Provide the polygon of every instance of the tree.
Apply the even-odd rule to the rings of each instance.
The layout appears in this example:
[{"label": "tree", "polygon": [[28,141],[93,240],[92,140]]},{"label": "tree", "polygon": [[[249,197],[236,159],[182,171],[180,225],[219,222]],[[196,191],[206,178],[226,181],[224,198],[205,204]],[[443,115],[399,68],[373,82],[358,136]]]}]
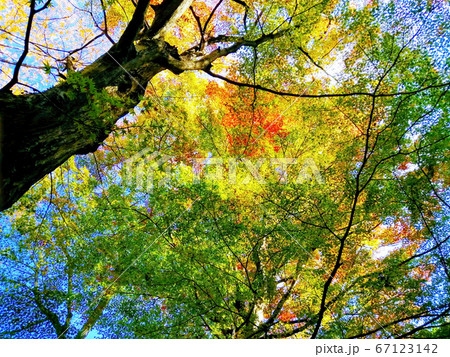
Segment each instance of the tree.
[{"label": "tree", "polygon": [[[448,184],[447,169],[449,80],[448,67],[436,46],[448,40],[448,4],[419,1],[354,5],[350,2],[220,1],[215,3],[165,0],[158,5],[141,0],[129,8],[114,0],[86,10],[106,38],[115,42],[113,34],[129,12],[130,21],[110,51],[77,72],[70,58],[79,48],[66,52],[65,72],[48,58],[43,70],[61,80],[54,87],[31,95],[9,92],[20,84],[16,75],[24,62],[19,60],[2,92],[0,114],[3,119],[3,209],[14,203],[34,183],[38,181],[3,217],[2,263],[2,333],[4,337],[86,337],[91,330],[106,337],[340,338],[441,336],[447,330],[450,307],[448,299]],[[34,16],[51,10],[45,2],[38,8],[33,0],[27,22],[30,30]],[[31,41],[27,29],[24,43],[50,50],[50,46]],[[66,160],[74,154],[95,153]]]},{"label": "tree", "polygon": [[[165,1],[152,7],[154,14],[151,26],[146,26],[145,19],[150,0],[137,2],[132,18],[118,41],[101,57],[78,73],[73,78],[44,92],[35,94],[15,95],[10,90],[19,82],[19,71],[28,52],[34,16],[44,11],[52,3],[48,0],[41,8],[36,8],[36,1],[31,1],[23,52],[15,66],[12,78],[1,90],[1,99],[2,155],[1,200],[0,209],[9,208],[29,187],[75,154],[85,154],[95,151],[113,129],[116,122],[139,103],[149,80],[161,71],[168,69],[178,74],[188,70],[201,70],[209,72],[214,61],[235,52],[244,47],[255,47],[287,33],[289,29],[275,28],[269,33],[254,34],[256,23],[251,26],[253,30],[242,36],[220,36],[204,38],[210,33],[209,26],[214,10],[200,28],[201,42],[181,53],[175,47],[164,41],[164,35],[190,6],[192,1]],[[103,34],[107,34],[107,20],[105,16]],[[298,10],[294,9],[290,17],[295,19]],[[219,43],[226,43],[226,47],[218,47]],[[70,55],[77,50],[71,50]]]}]

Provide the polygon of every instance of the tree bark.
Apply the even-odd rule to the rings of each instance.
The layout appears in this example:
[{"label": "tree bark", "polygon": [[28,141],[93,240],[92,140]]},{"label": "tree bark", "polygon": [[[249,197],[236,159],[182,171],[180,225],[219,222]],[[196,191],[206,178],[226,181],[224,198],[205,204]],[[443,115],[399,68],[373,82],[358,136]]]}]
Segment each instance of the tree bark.
[{"label": "tree bark", "polygon": [[[164,35],[194,0],[164,0],[160,5],[152,7],[155,14],[153,22],[149,29],[145,29],[143,18],[151,0],[139,0],[132,18],[118,42],[105,54],[80,72],[68,72],[67,81],[43,92],[35,94],[13,95],[9,90],[11,83],[0,90],[0,211],[10,208],[32,185],[57,168],[73,155],[94,152],[113,130],[116,122],[138,104],[149,80],[160,72],[166,69],[178,74],[188,70],[199,70],[217,77],[221,77],[211,72],[211,65],[217,59],[236,52],[244,46],[256,47],[263,43],[285,35],[289,31],[283,30],[263,35],[255,40],[246,40],[242,37],[219,36],[208,40],[210,44],[221,42],[229,43],[228,47],[219,47],[207,54],[192,49],[180,54],[177,49],[164,41]],[[296,96],[308,97],[304,93]]]},{"label": "tree bark", "polygon": [[[77,78],[85,79],[93,85],[97,94],[107,91],[112,98],[124,104],[118,106],[99,101],[92,92],[92,87],[75,86],[69,79],[75,73],[68,73],[68,81],[58,85],[44,92],[34,94],[14,95],[7,89],[0,90],[0,210],[4,210],[12,206],[32,185],[57,168],[73,155],[90,153],[95,151],[113,129],[116,122],[138,104],[148,82],[154,76],[166,68],[175,70],[170,63],[177,57],[177,50],[160,39],[147,38],[145,50],[137,52],[134,46],[135,37],[143,27],[144,15],[150,0],[139,0],[132,19],[117,44],[92,64],[77,74]],[[191,4],[192,0],[167,0],[158,6],[151,32],[159,35],[181,15],[181,11]]]},{"label": "tree bark", "polygon": [[35,183],[62,164],[73,155],[94,152],[112,130],[116,121],[139,103],[139,96],[144,94],[144,89],[148,80],[165,68],[158,63],[158,47],[150,51],[140,54],[121,64],[133,77],[126,73],[109,55],[105,55],[80,73],[94,81],[96,91],[110,88],[117,99],[126,99],[126,107],[113,108],[104,104],[104,111],[108,111],[107,115],[92,116],[92,93],[75,93],[76,98],[68,99],[73,96],[74,89],[70,84],[64,83],[39,94],[15,95],[4,93],[0,97],[0,210],[7,209],[15,202]]},{"label": "tree bark", "polygon": [[82,339],[86,338],[89,333],[95,325],[102,315],[104,311],[108,305],[111,299],[111,295],[107,292],[105,292],[105,295],[101,297],[98,304],[90,313],[88,319],[75,337],[77,339]]}]

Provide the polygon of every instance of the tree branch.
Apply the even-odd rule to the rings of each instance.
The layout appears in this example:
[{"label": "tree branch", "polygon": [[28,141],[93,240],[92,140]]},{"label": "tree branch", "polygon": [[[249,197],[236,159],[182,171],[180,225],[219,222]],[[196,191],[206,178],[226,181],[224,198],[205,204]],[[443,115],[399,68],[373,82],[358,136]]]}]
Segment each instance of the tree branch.
[{"label": "tree branch", "polygon": [[146,13],[150,0],[139,0],[137,4],[131,20],[118,42],[113,48],[114,53],[121,55],[127,54],[135,39],[137,34],[141,29],[144,22],[145,13]]},{"label": "tree branch", "polygon": [[106,308],[110,301],[112,296],[107,292],[101,297],[101,298],[98,304],[95,308],[90,314],[87,321],[86,322],[78,333],[75,338],[78,339],[84,339],[92,329],[97,322],[101,316],[105,308]]},{"label": "tree branch", "polygon": [[165,0],[159,5],[153,5],[151,6],[155,13],[155,17],[153,22],[147,34],[146,34],[148,38],[157,39],[163,39],[164,33],[176,23],[176,22],[190,6],[194,0]]},{"label": "tree branch", "polygon": [[18,82],[19,78],[19,72],[22,65],[28,53],[29,49],[29,45],[34,15],[42,11],[47,8],[50,4],[50,0],[49,0],[40,8],[35,10],[36,0],[31,0],[30,5],[30,15],[29,15],[24,43],[24,49],[20,57],[15,66],[12,79],[1,89],[0,88],[0,93],[5,92],[9,92],[12,87]]},{"label": "tree branch", "polygon": [[223,1],[224,0],[219,0],[218,2],[211,12],[208,18],[203,27],[202,33],[205,33],[206,30],[208,25],[212,19],[213,16],[216,11]]},{"label": "tree branch", "polygon": [[365,96],[378,98],[381,97],[391,97],[407,95],[414,95],[430,89],[442,88],[445,87],[450,86],[450,82],[440,84],[432,85],[412,91],[397,92],[391,93],[380,93],[376,94],[369,92],[359,92],[341,93],[319,94],[316,95],[304,93],[294,93],[276,90],[265,87],[258,84],[253,84],[235,81],[226,77],[212,72],[210,68],[206,68],[202,70],[211,76],[222,80],[228,83],[241,87],[253,88],[271,93],[276,95],[292,97],[305,98],[325,98],[342,97]]}]

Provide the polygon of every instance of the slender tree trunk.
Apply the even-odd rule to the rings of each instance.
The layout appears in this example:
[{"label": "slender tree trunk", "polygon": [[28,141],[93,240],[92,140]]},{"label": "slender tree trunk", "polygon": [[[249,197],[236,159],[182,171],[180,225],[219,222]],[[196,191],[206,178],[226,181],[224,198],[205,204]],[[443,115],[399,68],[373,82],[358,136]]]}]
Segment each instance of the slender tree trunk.
[{"label": "slender tree trunk", "polygon": [[90,314],[87,321],[86,322],[78,333],[75,338],[78,339],[82,339],[86,338],[86,337],[93,328],[101,316],[102,316],[103,312],[108,305],[111,299],[111,297],[107,292],[107,294],[103,296],[100,300],[98,304],[95,308]]}]

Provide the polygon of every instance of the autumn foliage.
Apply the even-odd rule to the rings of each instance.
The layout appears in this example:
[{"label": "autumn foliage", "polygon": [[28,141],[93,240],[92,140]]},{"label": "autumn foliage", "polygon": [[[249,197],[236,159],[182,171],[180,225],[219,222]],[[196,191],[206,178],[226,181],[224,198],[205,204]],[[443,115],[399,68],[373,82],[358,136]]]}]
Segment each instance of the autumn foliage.
[{"label": "autumn foliage", "polygon": [[[308,1],[193,1],[172,25],[150,38],[154,23],[167,23],[184,1],[152,0],[125,52],[116,45],[137,17],[134,2],[90,1],[83,8],[70,7],[71,24],[58,14],[62,5],[56,3],[37,14],[28,54],[13,89],[0,95],[0,100],[32,100],[34,93],[57,93],[45,108],[54,108],[60,121],[71,127],[57,135],[56,157],[66,150],[68,134],[78,133],[77,143],[101,133],[99,146],[73,156],[37,182],[9,209],[0,214],[0,336],[11,338],[82,338],[86,337],[125,338],[415,338],[445,337],[450,317],[449,285],[448,168],[450,81],[448,68],[449,10],[447,2],[413,1],[323,1],[313,5]],[[10,64],[24,41],[28,12],[0,4],[0,31],[1,84],[9,83],[16,67]],[[112,86],[102,69],[121,70]],[[77,117],[66,118],[68,107],[77,109]],[[34,110],[30,125],[43,116]],[[77,68],[66,68],[69,54]],[[49,135],[46,125],[36,142]]]}]

